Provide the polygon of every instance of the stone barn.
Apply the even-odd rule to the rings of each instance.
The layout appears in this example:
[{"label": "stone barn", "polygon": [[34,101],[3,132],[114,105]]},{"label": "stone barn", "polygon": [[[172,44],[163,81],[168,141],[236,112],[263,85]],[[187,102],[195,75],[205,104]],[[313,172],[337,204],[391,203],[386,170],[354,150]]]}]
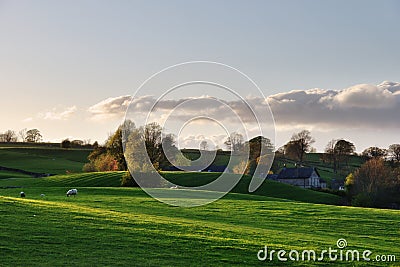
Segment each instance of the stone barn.
[{"label": "stone barn", "polygon": [[304,188],[326,188],[326,183],[321,177],[318,172],[316,168],[298,167],[292,168],[286,168],[282,169],[280,173],[278,174],[277,181],[288,184]]}]

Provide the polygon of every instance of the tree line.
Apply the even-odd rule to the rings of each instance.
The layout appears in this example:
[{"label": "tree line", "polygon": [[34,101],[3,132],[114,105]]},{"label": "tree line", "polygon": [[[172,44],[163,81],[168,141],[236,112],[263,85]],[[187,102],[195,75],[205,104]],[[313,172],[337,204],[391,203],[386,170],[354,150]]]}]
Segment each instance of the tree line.
[{"label": "tree line", "polygon": [[[43,137],[41,133],[38,129],[27,129],[25,128],[17,132],[13,130],[8,130],[0,134],[0,142],[5,143],[14,143],[18,142],[35,143],[39,143],[43,141]],[[98,142],[96,140],[92,145],[89,139],[85,140],[74,140],[64,139],[60,144],[60,148],[94,148],[98,146]]]},{"label": "tree line", "polygon": [[8,143],[15,142],[25,142],[36,143],[41,142],[43,138],[39,130],[37,129],[32,129],[28,130],[25,128],[17,132],[13,130],[8,130],[3,133],[0,133],[0,142],[4,142]]}]

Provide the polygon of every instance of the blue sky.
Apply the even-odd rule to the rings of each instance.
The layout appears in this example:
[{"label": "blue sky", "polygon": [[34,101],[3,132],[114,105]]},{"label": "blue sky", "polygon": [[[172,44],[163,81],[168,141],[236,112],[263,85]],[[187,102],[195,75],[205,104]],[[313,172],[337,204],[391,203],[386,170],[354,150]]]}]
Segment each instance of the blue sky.
[{"label": "blue sky", "polygon": [[[103,141],[122,119],[118,117],[110,120],[92,120],[87,109],[106,99],[133,94],[140,84],[155,72],[174,64],[194,60],[210,60],[230,65],[249,75],[258,85],[266,96],[314,88],[341,90],[360,84],[378,85],[384,81],[400,82],[400,15],[400,1],[317,1],[308,1],[69,1],[0,1],[0,88],[2,95],[0,99],[0,132],[9,129],[40,128],[46,140],[58,140],[68,137]],[[316,146],[320,151],[331,138],[350,138],[360,150],[370,145],[385,145],[397,142],[398,124],[393,126],[370,127],[360,135],[358,130],[338,130],[334,127],[321,129],[317,126],[311,127],[317,139]],[[277,145],[281,145],[298,128],[282,127],[277,133]],[[378,134],[380,140],[370,140]]]}]

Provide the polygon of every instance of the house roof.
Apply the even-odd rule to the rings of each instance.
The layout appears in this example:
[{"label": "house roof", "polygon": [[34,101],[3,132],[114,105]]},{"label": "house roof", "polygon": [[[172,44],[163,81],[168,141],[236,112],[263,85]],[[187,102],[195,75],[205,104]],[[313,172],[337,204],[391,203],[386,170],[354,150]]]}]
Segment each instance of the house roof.
[{"label": "house roof", "polygon": [[282,169],[278,176],[278,179],[300,179],[309,178],[312,174],[314,170],[319,177],[320,177],[319,173],[318,172],[315,168],[297,167],[294,168],[286,168]]}]

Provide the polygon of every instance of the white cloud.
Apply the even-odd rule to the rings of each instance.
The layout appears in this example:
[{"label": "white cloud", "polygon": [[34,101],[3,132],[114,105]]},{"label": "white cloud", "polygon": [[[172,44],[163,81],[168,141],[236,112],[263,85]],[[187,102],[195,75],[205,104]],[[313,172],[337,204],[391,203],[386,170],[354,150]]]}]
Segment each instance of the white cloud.
[{"label": "white cloud", "polygon": [[396,103],[396,96],[390,91],[386,88],[380,86],[365,84],[359,84],[361,85],[356,85],[341,91],[335,96],[334,95],[333,101],[336,101],[338,105],[344,108],[354,108],[377,109],[382,109],[389,108],[393,107]]},{"label": "white cloud", "polygon": [[105,119],[117,116],[118,115],[123,115],[129,105],[131,100],[131,96],[125,95],[127,96],[121,96],[112,98],[108,98],[90,107],[89,107],[88,111],[92,114],[95,119]]},{"label": "white cloud", "polygon": [[28,117],[28,118],[23,119],[22,122],[29,122],[33,121],[33,118],[32,117]]},{"label": "white cloud", "polygon": [[48,111],[43,113],[39,113],[38,117],[43,119],[46,120],[66,120],[69,118],[76,112],[77,108],[76,106],[72,106],[67,108],[63,111],[59,111],[57,112],[55,107],[52,111]]}]

